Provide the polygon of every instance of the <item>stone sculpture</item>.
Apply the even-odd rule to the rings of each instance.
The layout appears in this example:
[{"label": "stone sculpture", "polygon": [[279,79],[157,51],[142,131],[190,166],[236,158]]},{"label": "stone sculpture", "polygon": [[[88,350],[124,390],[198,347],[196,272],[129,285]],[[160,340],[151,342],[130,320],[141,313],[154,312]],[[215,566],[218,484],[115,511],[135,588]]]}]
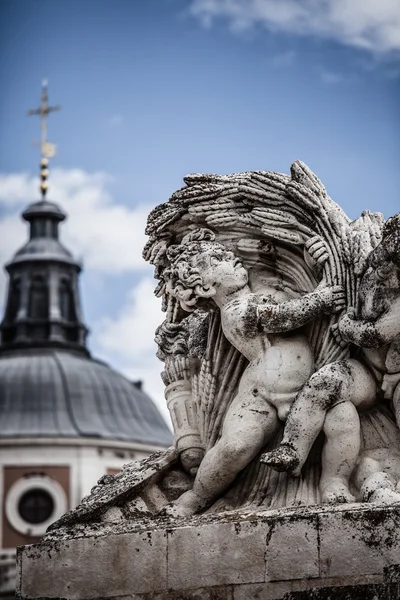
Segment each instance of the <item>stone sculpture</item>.
[{"label": "stone sculpture", "polygon": [[174,430],[174,447],[127,466],[115,476],[104,476],[80,505],[51,526],[41,543],[19,550],[20,597],[27,600],[46,598],[88,599],[125,597],[139,600],[189,598],[267,598],[278,600],[301,598],[398,598],[400,593],[400,308],[400,214],[385,221],[381,214],[366,211],[353,222],[329,197],[322,183],[301,161],[293,163],[290,175],[261,171],[227,175],[191,175],[185,178],[185,186],[149,215],[144,258],[155,266],[156,292],[162,299],[166,318],[156,331],[158,354],[164,365],[165,395]]},{"label": "stone sculpture", "polygon": [[155,266],[156,294],[162,298],[166,318],[156,333],[159,358],[164,362],[163,381],[174,430],[175,448],[141,465],[130,464],[118,475],[102,480],[80,506],[52,527],[93,519],[119,521],[163,516],[182,517],[204,512],[211,514],[227,510],[262,511],[273,508],[366,501],[392,503],[400,501],[397,483],[400,478],[400,245],[400,215],[385,221],[380,213],[365,212],[353,222],[329,196],[320,180],[298,160],[291,166],[291,176],[267,171],[246,172],[226,176],[193,174],[185,178],[185,187],[173,194],[168,202],[155,208],[149,216],[144,257]]}]

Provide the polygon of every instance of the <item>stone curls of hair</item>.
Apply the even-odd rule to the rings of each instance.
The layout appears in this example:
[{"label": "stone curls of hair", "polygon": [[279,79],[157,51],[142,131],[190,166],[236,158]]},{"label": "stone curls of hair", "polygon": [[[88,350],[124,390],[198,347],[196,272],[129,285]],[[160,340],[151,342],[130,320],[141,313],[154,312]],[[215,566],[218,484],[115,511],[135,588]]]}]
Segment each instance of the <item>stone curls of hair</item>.
[{"label": "stone curls of hair", "polygon": [[214,288],[208,288],[204,286],[199,270],[194,264],[199,254],[209,248],[210,244],[215,243],[215,234],[209,229],[204,228],[200,229],[196,229],[184,236],[180,244],[170,246],[167,252],[167,257],[169,262],[169,266],[164,272],[167,292],[177,299],[184,310],[190,312],[196,309],[196,304],[200,298],[209,298],[215,294]]}]

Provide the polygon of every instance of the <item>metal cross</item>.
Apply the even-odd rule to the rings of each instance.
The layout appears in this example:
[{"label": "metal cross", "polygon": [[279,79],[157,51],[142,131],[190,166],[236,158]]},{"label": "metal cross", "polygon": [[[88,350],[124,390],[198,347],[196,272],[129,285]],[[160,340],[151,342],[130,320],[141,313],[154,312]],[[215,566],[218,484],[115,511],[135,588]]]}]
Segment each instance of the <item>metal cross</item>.
[{"label": "metal cross", "polygon": [[47,115],[51,112],[60,110],[61,106],[60,105],[52,106],[48,106],[48,97],[47,90],[48,84],[47,80],[43,80],[42,83],[41,106],[37,109],[27,111],[28,116],[35,115],[41,116],[41,152],[42,158],[49,158],[55,154],[55,145],[48,142],[47,139]]}]

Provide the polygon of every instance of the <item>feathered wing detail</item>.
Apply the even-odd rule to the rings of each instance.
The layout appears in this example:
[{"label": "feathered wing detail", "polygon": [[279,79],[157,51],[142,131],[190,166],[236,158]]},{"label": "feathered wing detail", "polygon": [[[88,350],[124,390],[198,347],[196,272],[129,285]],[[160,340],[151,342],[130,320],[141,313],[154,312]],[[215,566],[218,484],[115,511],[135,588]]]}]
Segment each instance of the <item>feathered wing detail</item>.
[{"label": "feathered wing detail", "polygon": [[[156,294],[163,296],[167,324],[181,323],[186,317],[175,299],[169,296],[166,281],[168,277],[168,247],[178,244],[191,229],[206,228],[213,230],[217,240],[240,257],[248,271],[251,290],[261,293],[265,285],[278,277],[281,288],[294,297],[310,292],[318,285],[342,285],[347,291],[348,306],[354,305],[360,273],[365,268],[366,248],[373,248],[379,241],[382,222],[379,216],[365,213],[353,224],[338,205],[330,199],[322,183],[302,162],[296,161],[291,168],[291,176],[267,171],[247,172],[223,176],[195,174],[184,177],[186,186],[174,193],[168,202],[154,209],[148,219],[147,233],[150,237],[144,252],[144,258],[156,265],[156,277],[160,279]],[[222,331],[219,312],[215,307],[210,313],[207,338],[196,368],[191,370],[192,395],[197,407],[199,434],[206,451],[218,441],[226,412],[235,395],[247,361],[226,339]],[[215,511],[227,507],[273,507],[318,503],[319,459],[320,451],[313,450],[304,472],[304,478],[296,479],[272,471],[255,458],[238,477],[225,496],[209,510]],[[308,333],[317,368],[348,355],[348,348],[340,346],[330,332],[331,325],[337,321],[338,315],[319,318],[309,326]],[[323,265],[308,254],[309,243],[316,239],[323,241],[325,259]],[[178,353],[175,359],[182,361],[182,356]],[[173,351],[168,360],[175,360]]]}]

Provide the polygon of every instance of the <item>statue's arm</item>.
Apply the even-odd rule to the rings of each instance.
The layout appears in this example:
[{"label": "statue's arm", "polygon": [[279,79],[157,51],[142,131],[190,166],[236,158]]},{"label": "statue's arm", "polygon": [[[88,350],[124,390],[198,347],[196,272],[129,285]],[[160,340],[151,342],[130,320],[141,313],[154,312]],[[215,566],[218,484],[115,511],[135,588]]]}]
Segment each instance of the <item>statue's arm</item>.
[{"label": "statue's arm", "polygon": [[283,302],[279,304],[265,303],[257,306],[258,323],[266,333],[277,333],[289,331],[299,328],[316,318],[323,313],[331,313],[336,312],[344,308],[345,304],[345,295],[342,286],[333,286],[319,289],[300,298]]},{"label": "statue's arm", "polygon": [[379,348],[393,341],[400,333],[400,301],[397,301],[382,315],[375,321],[355,320],[352,314],[346,314],[338,321],[338,328],[342,339],[364,348]]},{"label": "statue's arm", "polygon": [[377,323],[370,321],[355,321],[350,315],[345,315],[339,320],[338,327],[340,333],[340,337],[346,342],[354,344],[357,346],[367,348],[378,348],[382,346],[386,343],[377,332]]}]

